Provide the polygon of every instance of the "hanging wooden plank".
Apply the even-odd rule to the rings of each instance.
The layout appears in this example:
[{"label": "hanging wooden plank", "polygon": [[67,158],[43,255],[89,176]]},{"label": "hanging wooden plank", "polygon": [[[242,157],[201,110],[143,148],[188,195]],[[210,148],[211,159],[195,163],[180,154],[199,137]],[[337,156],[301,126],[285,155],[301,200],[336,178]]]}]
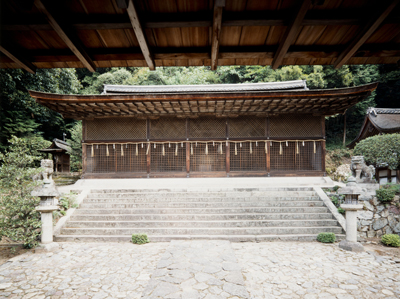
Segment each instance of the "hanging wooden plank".
[{"label": "hanging wooden plank", "polygon": [[155,70],[155,63],[147,41],[137,13],[136,9],[132,0],[129,0],[127,11],[134,31],[143,55],[150,70]]},{"label": "hanging wooden plank", "polygon": [[304,0],[306,1],[301,1],[302,3],[295,17],[287,28],[282,38],[277,51],[274,56],[271,67],[274,69],[278,68],[281,64],[290,46],[295,39],[301,27],[304,18],[307,11],[311,4],[312,0]]},{"label": "hanging wooden plank", "polygon": [[212,70],[216,70],[218,64],[219,42],[220,36],[221,34],[222,16],[223,7],[225,7],[225,0],[216,0],[215,3],[214,7],[213,22],[212,37],[211,58],[211,68]]},{"label": "hanging wooden plank", "polygon": [[0,52],[1,52],[16,63],[17,64],[23,69],[30,73],[35,74],[36,70],[36,66],[22,57],[19,56],[21,55],[14,53],[14,54],[8,50],[3,47],[5,46],[0,45]]},{"label": "hanging wooden plank", "polygon": [[35,0],[35,5],[40,12],[45,15],[46,18],[49,23],[63,41],[81,62],[89,71],[94,72],[96,69],[96,65],[88,54],[83,46],[76,36],[75,37],[64,28],[60,24],[55,18],[46,5],[40,0]]},{"label": "hanging wooden plank", "polygon": [[370,20],[362,29],[358,34],[347,47],[339,56],[336,60],[334,64],[334,68],[339,68],[345,64],[378,28],[390,13],[400,1],[400,0],[394,0],[375,18],[371,18]]}]

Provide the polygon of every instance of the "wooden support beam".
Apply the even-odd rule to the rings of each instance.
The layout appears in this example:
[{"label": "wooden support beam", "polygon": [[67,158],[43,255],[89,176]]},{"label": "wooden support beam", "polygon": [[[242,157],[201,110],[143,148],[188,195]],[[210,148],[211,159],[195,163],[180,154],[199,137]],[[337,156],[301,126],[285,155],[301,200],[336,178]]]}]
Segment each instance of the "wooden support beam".
[{"label": "wooden support beam", "polygon": [[150,70],[155,70],[155,63],[150,50],[146,39],[145,34],[140,23],[138,15],[134,5],[133,0],[129,0],[128,5],[127,12],[129,16],[133,29],[135,33],[141,49],[143,55]]},{"label": "wooden support beam", "polygon": [[215,3],[214,7],[213,20],[212,39],[211,54],[211,68],[212,70],[216,70],[218,64],[219,42],[221,32],[222,20],[222,15],[223,7],[225,7],[225,0],[216,0]]},{"label": "wooden support beam", "polygon": [[348,46],[339,56],[336,60],[334,64],[334,68],[339,68],[345,64],[355,53],[365,42],[377,29],[399,2],[400,0],[393,0],[387,7],[374,18],[371,18],[369,22],[362,28],[358,34],[352,41]]},{"label": "wooden support beam", "polygon": [[36,66],[31,63],[24,58],[23,57],[19,57],[19,55],[14,53],[14,54],[8,50],[3,47],[5,46],[0,45],[0,52],[1,52],[17,64],[23,69],[30,73],[35,74],[36,70]]},{"label": "wooden support beam", "polygon": [[275,54],[272,62],[271,67],[274,69],[278,68],[281,64],[290,46],[295,39],[302,25],[302,22],[310,5],[312,0],[305,0],[300,2],[302,2],[301,6],[298,10],[296,15],[289,26],[287,28],[280,42],[278,49]]},{"label": "wooden support beam", "polygon": [[49,23],[62,40],[89,71],[93,72],[96,70],[96,66],[93,61],[87,53],[84,47],[79,40],[70,33],[63,28],[50,11],[48,7],[40,0],[35,0],[35,5],[40,12],[44,14]]}]

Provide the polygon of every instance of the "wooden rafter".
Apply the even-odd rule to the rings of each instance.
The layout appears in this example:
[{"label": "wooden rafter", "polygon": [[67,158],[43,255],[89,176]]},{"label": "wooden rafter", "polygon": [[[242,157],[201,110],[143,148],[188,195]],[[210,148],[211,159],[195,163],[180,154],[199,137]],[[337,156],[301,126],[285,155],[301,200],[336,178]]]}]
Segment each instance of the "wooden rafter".
[{"label": "wooden rafter", "polygon": [[213,20],[212,39],[211,52],[211,68],[212,70],[216,70],[218,64],[219,42],[221,32],[222,20],[222,14],[223,8],[225,5],[225,0],[216,0],[215,3],[214,7]]},{"label": "wooden rafter", "polygon": [[155,70],[155,63],[150,50],[142,27],[136,10],[134,4],[132,0],[129,0],[128,5],[127,11],[134,31],[143,55],[145,59],[150,70]]},{"label": "wooden rafter", "polygon": [[364,43],[377,29],[385,19],[400,1],[400,0],[393,0],[376,18],[372,18],[370,22],[363,27],[358,34],[347,47],[339,56],[336,60],[334,64],[334,68],[339,68],[345,64],[355,53]]},{"label": "wooden rafter", "polygon": [[14,54],[8,50],[3,47],[5,46],[0,45],[0,52],[1,52],[5,55],[12,60],[22,68],[26,70],[26,71],[30,73],[35,74],[36,70],[36,66],[31,63],[24,58],[19,56],[18,54]]},{"label": "wooden rafter", "polygon": [[63,28],[53,15],[45,4],[40,0],[35,0],[34,4],[41,13],[44,14],[49,23],[62,40],[75,55],[89,71],[93,72],[96,70],[96,66],[93,61],[87,53],[85,49],[79,40],[71,34],[67,32],[65,28]]},{"label": "wooden rafter", "polygon": [[299,31],[306,13],[310,6],[312,0],[303,0],[301,5],[290,25],[287,28],[282,38],[277,51],[274,56],[271,67],[274,69],[278,68],[281,64],[290,46],[295,39]]}]

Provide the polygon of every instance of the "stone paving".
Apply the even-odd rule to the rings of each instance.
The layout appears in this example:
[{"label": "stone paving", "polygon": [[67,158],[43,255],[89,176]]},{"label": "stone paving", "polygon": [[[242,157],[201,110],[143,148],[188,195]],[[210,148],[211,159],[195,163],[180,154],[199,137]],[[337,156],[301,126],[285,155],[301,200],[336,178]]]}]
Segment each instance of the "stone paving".
[{"label": "stone paving", "polygon": [[369,253],[351,253],[339,249],[337,244],[324,244],[312,242],[231,243],[227,241],[209,241],[174,241],[170,243],[152,243],[140,246],[124,243],[62,243],[62,249],[54,253],[30,253],[19,256],[0,266],[0,298],[36,299],[59,298],[186,298],[261,298],[335,298],[339,299],[356,298],[400,298],[400,264],[389,259]]},{"label": "stone paving", "polygon": [[400,265],[389,259],[368,253],[354,253],[339,249],[337,244],[323,244],[316,242],[302,243],[286,242],[272,242],[270,243],[232,243],[237,258],[243,269],[246,287],[250,294],[251,298],[298,298],[311,299],[322,298],[326,299],[377,298],[400,298]]},{"label": "stone paving", "polygon": [[158,264],[150,282],[143,293],[143,298],[149,299],[152,298],[204,298],[208,299],[221,298],[231,298],[236,295],[239,298],[247,298],[249,297],[245,287],[240,265],[238,263],[229,241],[213,241],[172,241]]}]

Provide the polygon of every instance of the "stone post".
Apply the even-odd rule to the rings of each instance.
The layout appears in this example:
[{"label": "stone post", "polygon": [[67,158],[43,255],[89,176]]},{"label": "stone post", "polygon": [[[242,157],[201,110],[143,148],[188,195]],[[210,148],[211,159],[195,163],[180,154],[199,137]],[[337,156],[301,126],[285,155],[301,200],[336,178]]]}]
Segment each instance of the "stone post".
[{"label": "stone post", "polygon": [[358,210],[364,209],[362,204],[358,204],[358,197],[361,193],[361,189],[357,186],[355,177],[350,177],[346,186],[340,189],[339,194],[345,195],[345,203],[339,206],[345,211],[346,225],[346,240],[342,240],[339,244],[340,248],[350,251],[359,252],[363,252],[364,250],[363,246],[357,242],[357,218]]},{"label": "stone post", "polygon": [[38,249],[50,250],[58,248],[58,244],[53,242],[53,211],[58,210],[58,207],[56,202],[56,198],[59,194],[53,182],[47,176],[44,176],[43,185],[31,192],[32,196],[40,197],[40,205],[35,209],[41,213],[42,230],[41,239],[41,244]]}]

